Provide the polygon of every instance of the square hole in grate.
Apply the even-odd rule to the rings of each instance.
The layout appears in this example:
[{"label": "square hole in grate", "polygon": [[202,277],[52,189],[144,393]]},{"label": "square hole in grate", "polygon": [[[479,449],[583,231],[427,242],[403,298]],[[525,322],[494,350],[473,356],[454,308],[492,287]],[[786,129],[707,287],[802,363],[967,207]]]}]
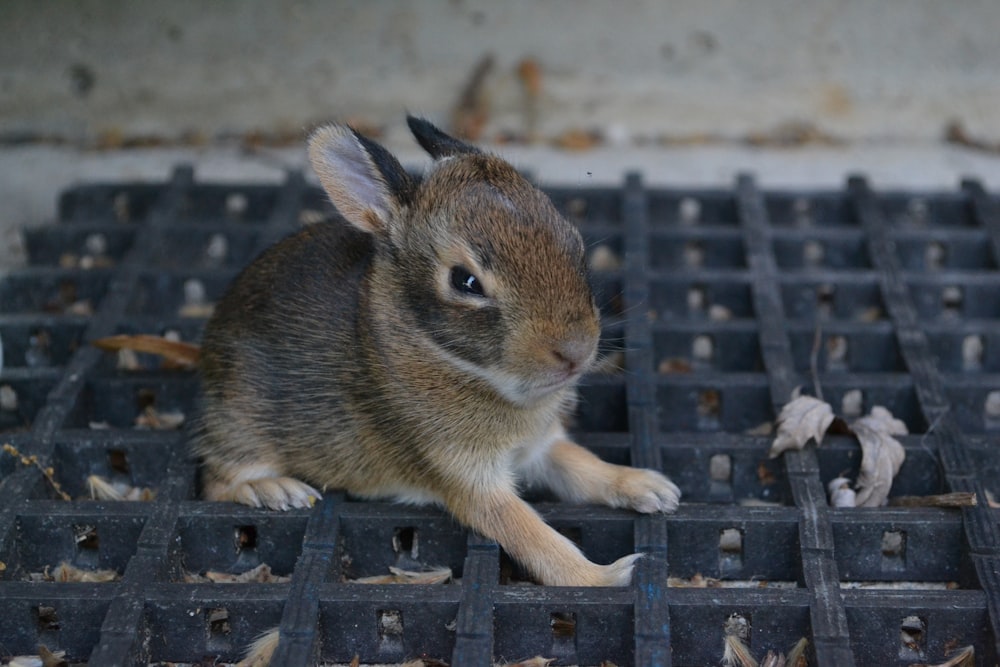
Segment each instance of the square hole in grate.
[{"label": "square hole in grate", "polygon": [[849,278],[845,277],[827,281],[786,277],[781,278],[781,294],[787,319],[803,319],[813,323],[818,318],[826,318],[839,320],[851,320],[862,323],[872,322],[886,318],[879,286],[875,279],[861,276],[853,276]]},{"label": "square hole in grate", "polygon": [[67,270],[44,268],[29,268],[9,273],[0,280],[0,312],[7,314],[40,314],[82,317],[89,317],[96,311],[107,288],[109,273],[104,270]]},{"label": "square hole in grate", "polygon": [[660,322],[685,321],[724,322],[735,319],[754,318],[754,313],[749,283],[741,279],[707,279],[700,282],[681,277],[673,278],[664,276],[652,281],[649,297],[649,318]]},{"label": "square hole in grate", "polygon": [[831,270],[846,271],[864,269],[870,269],[871,265],[864,238],[858,233],[839,232],[835,234],[804,236],[800,238],[780,238],[774,240],[773,249],[778,268],[786,270]]},{"label": "square hole in grate", "polygon": [[173,270],[210,269],[228,267],[240,268],[245,265],[254,257],[259,233],[254,227],[235,227],[231,225],[182,225],[163,231],[149,259],[151,265]]},{"label": "square hole in grate", "polygon": [[134,372],[94,378],[86,383],[67,419],[67,427],[97,430],[120,429],[163,431],[178,431],[193,417],[198,394],[198,377],[194,371],[164,371]]},{"label": "square hole in grate", "polygon": [[819,326],[820,337],[817,347],[816,327],[803,324],[794,324],[789,327],[788,335],[795,369],[801,373],[810,373],[814,357],[818,373],[905,373],[907,369],[893,329],[887,322],[869,325],[858,325],[851,323],[830,322]]},{"label": "square hole in grate", "polygon": [[186,197],[181,203],[177,216],[188,221],[213,223],[224,222],[239,222],[258,223],[266,221],[271,214],[281,186],[240,186],[236,187],[229,185],[200,185],[186,193]]},{"label": "square hole in grate", "polygon": [[699,190],[686,192],[654,190],[648,194],[650,224],[655,228],[662,226],[695,227],[734,226],[738,224],[738,216],[735,200],[730,193],[716,190]]},{"label": "square hole in grate", "polygon": [[653,269],[672,271],[713,270],[730,269],[741,270],[746,268],[745,250],[741,234],[737,231],[720,231],[710,234],[677,233],[668,236],[663,233],[656,233],[652,236],[648,252],[650,264]]},{"label": "square hole in grate", "polygon": [[135,231],[115,223],[111,223],[66,225],[24,229],[25,242],[29,264],[36,266],[56,266],[66,269],[104,269],[114,267],[130,248],[133,242]]},{"label": "square hole in grate", "polygon": [[254,641],[280,624],[286,593],[277,591],[273,593],[261,591],[244,597],[237,596],[229,597],[222,604],[218,596],[203,588],[204,593],[194,592],[179,599],[173,596],[162,596],[146,600],[139,640],[149,653],[147,659],[150,664],[178,663],[203,664],[207,655],[210,664],[236,663],[244,658],[247,650]]},{"label": "square hole in grate", "polygon": [[83,321],[69,321],[45,317],[29,323],[19,322],[0,322],[0,335],[3,347],[2,359],[4,369],[23,368],[42,368],[65,365],[79,346],[86,326]]},{"label": "square hole in grate", "polygon": [[891,589],[890,582],[911,582],[914,589],[949,590],[960,588],[980,588],[975,566],[967,555],[960,515],[944,514],[939,510],[905,512],[900,510],[885,510],[882,515],[857,516],[857,510],[834,510],[831,516],[836,558],[841,582],[875,588]]},{"label": "square hole in grate", "polygon": [[132,315],[155,315],[166,319],[187,318],[207,319],[211,314],[215,303],[222,295],[234,277],[234,270],[229,269],[214,271],[204,271],[196,275],[192,274],[182,275],[174,273],[145,274],[140,276],[127,312]]},{"label": "square hole in grate", "polygon": [[918,316],[927,320],[939,320],[943,322],[957,322],[961,320],[991,320],[1000,319],[1000,274],[981,274],[974,276],[961,276],[949,275],[947,279],[939,279],[929,276],[913,276],[909,277],[910,294]]},{"label": "square hole in grate", "polygon": [[461,578],[466,552],[467,532],[442,510],[383,503],[348,502],[341,519],[338,552],[337,571],[330,576],[336,580],[352,580],[390,575],[390,568],[397,568],[409,572],[439,572],[446,568],[451,570],[453,579]]},{"label": "square hole in grate", "polygon": [[76,224],[103,223],[138,223],[144,221],[151,207],[161,195],[164,189],[162,184],[141,184],[129,185],[89,185],[72,188],[63,192],[59,199],[58,207],[60,220]]},{"label": "square hole in grate", "polygon": [[700,329],[658,328],[653,332],[654,348],[653,361],[656,371],[664,375],[706,372],[763,372],[763,364],[756,329],[751,327],[732,328],[706,325]]},{"label": "square hole in grate", "polygon": [[576,223],[601,224],[620,224],[622,213],[622,198],[621,191],[616,188],[588,188],[585,193],[575,188],[543,188],[543,192],[550,198],[553,204],[560,213],[569,220]]},{"label": "square hole in grate", "polygon": [[59,372],[55,369],[42,369],[29,372],[8,371],[0,375],[0,432],[8,434],[19,431],[26,431],[32,426],[39,411],[44,406],[49,393],[57,383]]},{"label": "square hole in grate", "polygon": [[668,522],[668,543],[685,545],[683,549],[668,551],[669,568],[678,585],[697,576],[729,580],[746,581],[759,580],[772,582],[775,586],[796,587],[801,580],[801,564],[799,558],[799,537],[794,508],[777,508],[766,516],[751,516],[737,508],[722,510],[714,516],[680,516]]},{"label": "square hole in grate", "polygon": [[793,504],[783,462],[767,458],[766,454],[770,439],[749,438],[744,435],[724,437],[731,442],[721,442],[718,434],[664,438],[664,443],[660,448],[663,472],[682,489],[683,502],[732,504],[751,499],[774,504]]},{"label": "square hole in grate", "polygon": [[291,576],[301,551],[307,520],[305,512],[294,511],[283,514],[270,514],[248,511],[242,512],[218,506],[218,516],[204,515],[183,515],[178,519],[175,549],[171,555],[170,574],[173,581],[182,582],[186,574],[203,575],[207,572],[240,575],[261,567],[260,571],[248,576],[246,583],[271,583],[266,571],[277,577]]},{"label": "square hole in grate", "polygon": [[887,193],[878,197],[883,213],[891,223],[902,229],[916,229],[928,227],[946,227],[952,229],[970,228],[976,225],[969,200],[962,194],[946,192],[938,193]]},{"label": "square hole in grate", "polygon": [[997,269],[989,238],[985,233],[960,230],[949,230],[931,234],[900,233],[895,235],[895,249],[904,270],[918,272],[931,272],[951,270],[992,270]]},{"label": "square hole in grate", "polygon": [[120,490],[133,486],[148,489],[155,497],[162,490],[167,479],[168,465],[172,458],[172,452],[184,446],[184,434],[174,433],[141,442],[124,442],[105,433],[95,432],[93,437],[64,437],[56,441],[52,463],[54,474],[62,489],[75,499],[104,498],[101,494],[95,494],[89,482],[92,475]]},{"label": "square hole in grate", "polygon": [[598,226],[587,226],[580,229],[586,249],[587,265],[591,272],[610,272],[622,270],[624,262],[624,256],[623,237],[618,227]]},{"label": "square hole in grate", "polygon": [[5,580],[49,580],[43,575],[63,562],[85,571],[112,570],[121,575],[136,549],[136,545],[146,517],[105,515],[99,516],[82,514],[70,515],[61,513],[51,516],[21,515],[15,522],[14,538],[0,558],[8,566],[0,575]]},{"label": "square hole in grate", "polygon": [[925,331],[932,353],[936,359],[938,368],[945,373],[975,374],[984,373],[1000,373],[1000,331],[995,331],[990,327],[979,324],[969,324],[959,327],[944,325],[933,327],[928,327]]},{"label": "square hole in grate", "polygon": [[339,595],[334,599],[320,598],[318,635],[323,638],[318,658],[325,664],[349,664],[356,655],[361,664],[400,663],[413,656],[420,656],[430,664],[449,663],[454,649],[456,634],[455,623],[458,613],[461,588],[441,586],[428,588],[417,598],[404,594],[393,600],[393,594],[372,593],[365,595],[364,589],[346,597]]},{"label": "square hole in grate", "polygon": [[835,193],[819,193],[779,194],[765,194],[765,205],[771,224],[782,227],[832,227],[855,226],[858,222],[849,197]]},{"label": "square hole in grate", "polygon": [[700,432],[723,431],[731,433],[742,433],[755,428],[774,418],[766,376],[762,374],[743,374],[716,380],[703,379],[696,375],[674,375],[660,376],[656,392],[660,429],[664,432]]}]

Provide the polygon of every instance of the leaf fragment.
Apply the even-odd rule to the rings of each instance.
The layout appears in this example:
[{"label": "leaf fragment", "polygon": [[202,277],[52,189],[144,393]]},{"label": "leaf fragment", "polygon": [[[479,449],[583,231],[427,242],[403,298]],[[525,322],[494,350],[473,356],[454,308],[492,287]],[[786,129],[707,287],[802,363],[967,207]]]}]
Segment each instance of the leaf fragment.
[{"label": "leaf fragment", "polygon": [[817,445],[821,444],[823,436],[835,419],[831,406],[825,402],[810,396],[799,396],[783,406],[777,421],[777,434],[769,452],[770,458],[776,458],[788,449],[802,449],[810,439],[814,439]]},{"label": "leaf fragment", "polygon": [[885,505],[894,478],[905,459],[905,451],[902,445],[892,436],[909,434],[904,422],[895,418],[890,411],[881,406],[874,406],[869,415],[861,418],[851,424],[850,428],[861,444],[862,452],[862,460],[857,485],[858,489],[856,501],[856,507],[877,507]]},{"label": "leaf fragment", "polygon": [[431,585],[445,583],[452,579],[452,570],[447,567],[434,568],[426,571],[412,571],[389,566],[390,574],[386,575],[378,575],[349,580],[348,583],[367,584],[416,584]]},{"label": "leaf fragment", "polygon": [[200,346],[195,344],[169,340],[163,337],[145,334],[130,335],[122,334],[94,340],[91,344],[102,350],[114,352],[124,350],[128,350],[156,355],[164,359],[165,364],[185,368],[192,368],[197,365],[200,354]]}]

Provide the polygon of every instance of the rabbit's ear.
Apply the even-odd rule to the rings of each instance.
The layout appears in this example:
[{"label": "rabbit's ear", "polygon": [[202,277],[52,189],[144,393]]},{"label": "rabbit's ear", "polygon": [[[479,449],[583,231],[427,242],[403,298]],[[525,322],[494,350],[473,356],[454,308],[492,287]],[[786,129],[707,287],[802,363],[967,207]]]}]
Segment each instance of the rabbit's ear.
[{"label": "rabbit's ear", "polygon": [[362,136],[347,126],[334,124],[317,129],[309,138],[309,155],[312,166],[329,197],[343,217],[363,231],[381,236],[388,235],[390,222],[411,203],[415,189],[414,181],[405,171],[395,157],[380,145]]},{"label": "rabbit's ear", "polygon": [[407,121],[409,128],[420,145],[435,159],[463,154],[480,154],[479,150],[473,146],[465,143],[448,135],[426,120],[408,114]]}]

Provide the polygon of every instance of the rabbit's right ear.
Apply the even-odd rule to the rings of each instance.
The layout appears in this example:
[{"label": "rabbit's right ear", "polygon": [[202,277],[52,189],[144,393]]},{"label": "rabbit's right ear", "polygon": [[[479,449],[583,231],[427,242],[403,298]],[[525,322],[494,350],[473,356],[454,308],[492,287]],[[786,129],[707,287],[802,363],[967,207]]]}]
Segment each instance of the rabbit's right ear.
[{"label": "rabbit's right ear", "polygon": [[388,236],[390,223],[411,203],[415,189],[414,182],[393,155],[380,145],[362,136],[347,126],[334,124],[322,127],[313,132],[309,140],[309,155],[312,166],[335,207],[348,221],[363,231],[380,236]]}]

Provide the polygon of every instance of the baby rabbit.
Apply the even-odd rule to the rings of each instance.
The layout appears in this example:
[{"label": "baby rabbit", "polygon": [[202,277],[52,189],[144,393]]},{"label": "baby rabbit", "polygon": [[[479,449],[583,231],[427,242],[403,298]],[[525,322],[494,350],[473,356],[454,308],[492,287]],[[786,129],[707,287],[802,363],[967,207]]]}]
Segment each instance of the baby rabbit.
[{"label": "baby rabbit", "polygon": [[425,120],[408,117],[409,129],[436,161],[424,179],[413,179],[387,150],[343,125],[323,126],[309,138],[309,157],[322,185],[345,220],[311,225],[270,248],[236,278],[208,323],[202,347],[203,415],[195,449],[204,458],[206,498],[278,509],[310,506],[320,495],[316,488],[341,488],[356,496],[442,505],[464,525],[496,541],[535,578],[547,585],[626,585],[637,554],[603,566],[589,561],[572,542],[547,525],[517,494],[519,484],[545,486],[564,500],[631,508],[645,513],[674,511],[680,490],[660,473],[609,464],[569,440],[561,422],[574,403],[576,383],[596,358],[600,317],[587,282],[584,244],[578,231],[559,215],[549,200],[504,161],[448,136]]}]

